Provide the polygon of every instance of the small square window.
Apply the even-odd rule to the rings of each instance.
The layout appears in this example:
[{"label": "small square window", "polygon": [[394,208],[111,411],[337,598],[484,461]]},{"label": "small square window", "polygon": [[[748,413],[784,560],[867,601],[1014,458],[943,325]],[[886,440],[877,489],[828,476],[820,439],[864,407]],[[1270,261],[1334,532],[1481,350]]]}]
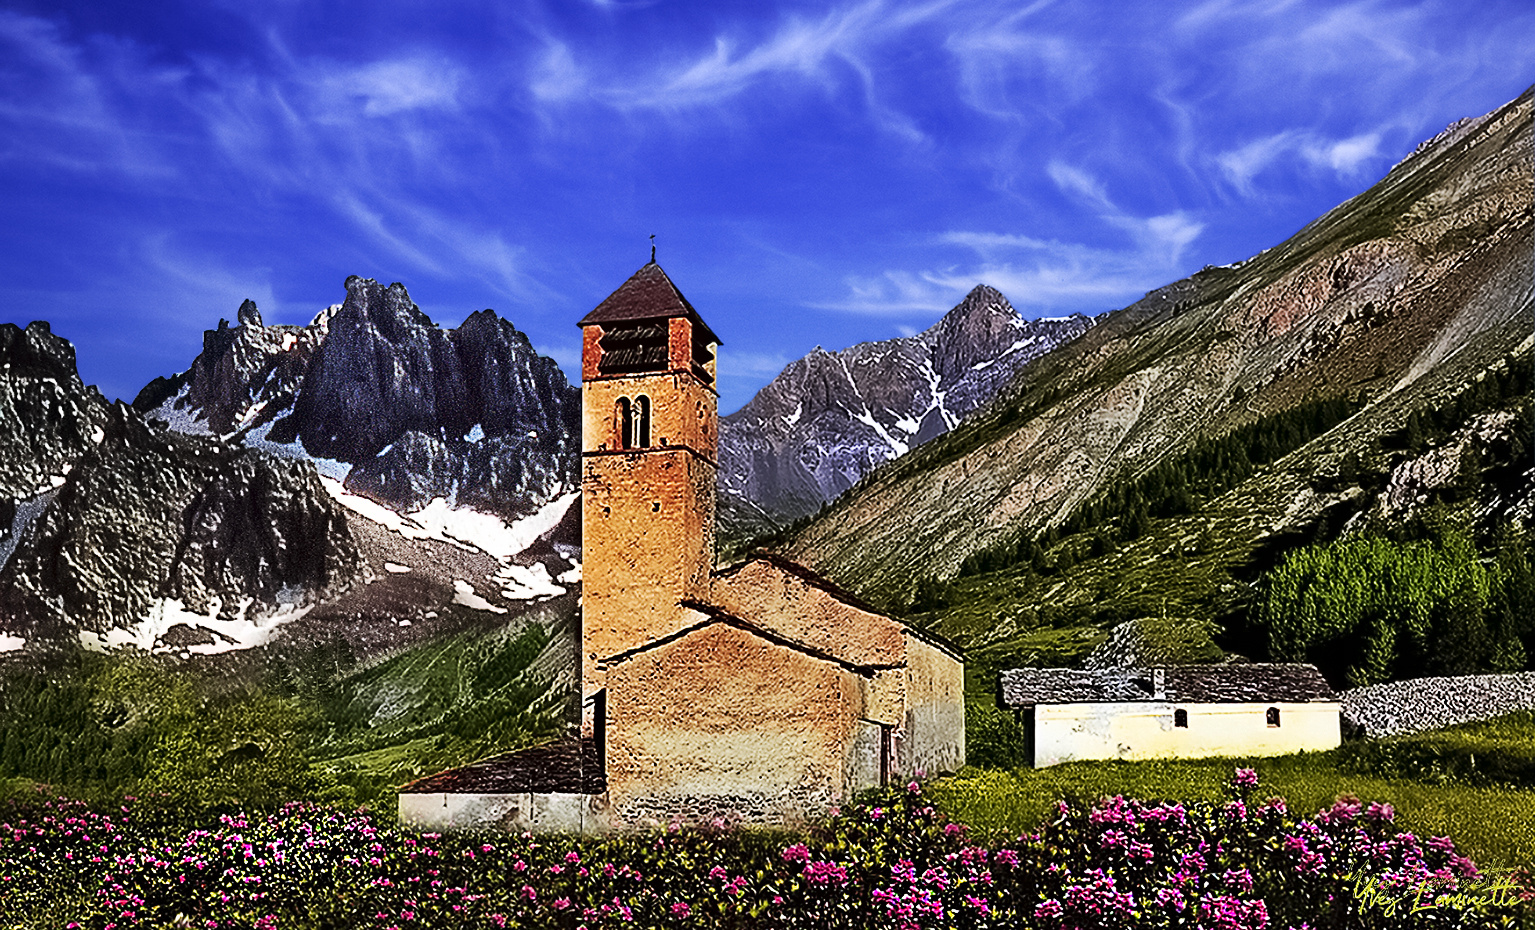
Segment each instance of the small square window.
[{"label": "small square window", "polygon": [[1269,707],[1266,712],[1266,720],[1267,726],[1276,728],[1280,726],[1280,710],[1276,707]]},{"label": "small square window", "polygon": [[1176,709],[1174,712],[1174,726],[1178,728],[1188,728],[1189,724],[1188,719],[1188,712],[1184,709]]}]

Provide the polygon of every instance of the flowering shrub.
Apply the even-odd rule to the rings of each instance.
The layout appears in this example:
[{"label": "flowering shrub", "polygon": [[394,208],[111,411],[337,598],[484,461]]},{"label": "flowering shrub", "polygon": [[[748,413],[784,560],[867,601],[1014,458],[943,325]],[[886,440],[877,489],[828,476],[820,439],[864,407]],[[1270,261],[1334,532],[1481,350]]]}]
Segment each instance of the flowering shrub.
[{"label": "flowering shrub", "polygon": [[365,927],[386,930],[438,927],[681,928],[816,928],[1111,930],[1116,927],[1239,930],[1514,927],[1523,910],[1515,882],[1480,872],[1443,837],[1423,840],[1394,828],[1392,809],[1345,798],[1310,818],[1296,818],[1279,799],[1259,800],[1256,774],[1239,769],[1222,802],[1183,805],[1110,797],[1084,808],[1061,803],[1039,832],[996,847],[974,843],[926,800],[918,784],[888,789],[801,836],[720,828],[621,834],[603,837],[414,834],[325,806],[300,803],[263,816],[225,816],[208,829],[179,830],[136,820],[132,805],[104,813],[59,800],[0,813],[0,924],[113,930],[148,927],[253,928]]}]

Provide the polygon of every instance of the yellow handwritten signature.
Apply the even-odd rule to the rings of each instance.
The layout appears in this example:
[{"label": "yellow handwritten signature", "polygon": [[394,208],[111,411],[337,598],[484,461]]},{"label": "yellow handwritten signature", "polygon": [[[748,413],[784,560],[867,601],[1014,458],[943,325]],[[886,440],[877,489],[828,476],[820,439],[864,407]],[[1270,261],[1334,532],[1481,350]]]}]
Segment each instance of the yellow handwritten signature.
[{"label": "yellow handwritten signature", "polygon": [[1510,905],[1519,900],[1521,889],[1513,881],[1514,869],[1488,869],[1481,872],[1476,878],[1464,879],[1431,878],[1408,884],[1386,882],[1376,875],[1357,875],[1353,877],[1355,897],[1366,907],[1378,907],[1385,916],[1444,908],[1471,910],[1489,906],[1496,907]]}]

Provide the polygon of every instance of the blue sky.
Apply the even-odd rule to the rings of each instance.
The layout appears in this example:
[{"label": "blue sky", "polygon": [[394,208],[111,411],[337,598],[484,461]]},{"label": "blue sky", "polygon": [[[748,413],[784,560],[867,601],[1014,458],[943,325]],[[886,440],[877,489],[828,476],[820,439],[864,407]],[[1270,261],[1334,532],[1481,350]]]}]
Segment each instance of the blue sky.
[{"label": "blue sky", "polygon": [[925,329],[979,281],[998,287],[1029,317],[1109,310],[1208,264],[1234,262],[1272,245],[1379,178],[1426,137],[1515,97],[1535,79],[1535,4],[1516,2],[1205,3],[775,2],[315,2],[299,1],[8,3],[0,11],[0,322],[45,319],[76,345],[83,378],[129,400],[148,379],[188,367],[203,332],[252,297],[268,322],[300,323],[341,298],[348,274],[403,282],[422,309],[444,326],[492,306],[572,372],[579,341],[574,322],[644,262],[654,233],[661,263],[722,338],[722,410],[736,409],[788,362],[819,345],[833,348]]}]

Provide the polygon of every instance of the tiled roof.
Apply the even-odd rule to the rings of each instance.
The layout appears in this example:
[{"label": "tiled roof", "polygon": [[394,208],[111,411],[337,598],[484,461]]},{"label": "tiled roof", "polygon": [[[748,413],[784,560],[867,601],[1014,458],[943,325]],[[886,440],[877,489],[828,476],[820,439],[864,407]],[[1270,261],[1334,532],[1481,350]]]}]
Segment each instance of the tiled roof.
[{"label": "tiled roof", "polygon": [[399,790],[401,794],[428,793],[504,794],[543,793],[601,794],[607,791],[605,775],[593,740],[571,738],[497,756],[413,781]]},{"label": "tiled roof", "polygon": [[579,322],[579,326],[598,324],[662,319],[683,316],[688,317],[714,344],[721,342],[657,263],[652,261],[642,267]]},{"label": "tiled roof", "polygon": [[[1238,703],[1332,701],[1338,698],[1316,668],[1309,664],[1235,663],[1231,664],[1170,666],[1164,669],[1164,700],[1173,703]],[[1000,677],[1001,700],[1006,707],[1023,707],[1044,704],[1153,701],[1155,668],[1129,668],[1090,671],[1073,669],[1025,669],[1004,670]]]}]

